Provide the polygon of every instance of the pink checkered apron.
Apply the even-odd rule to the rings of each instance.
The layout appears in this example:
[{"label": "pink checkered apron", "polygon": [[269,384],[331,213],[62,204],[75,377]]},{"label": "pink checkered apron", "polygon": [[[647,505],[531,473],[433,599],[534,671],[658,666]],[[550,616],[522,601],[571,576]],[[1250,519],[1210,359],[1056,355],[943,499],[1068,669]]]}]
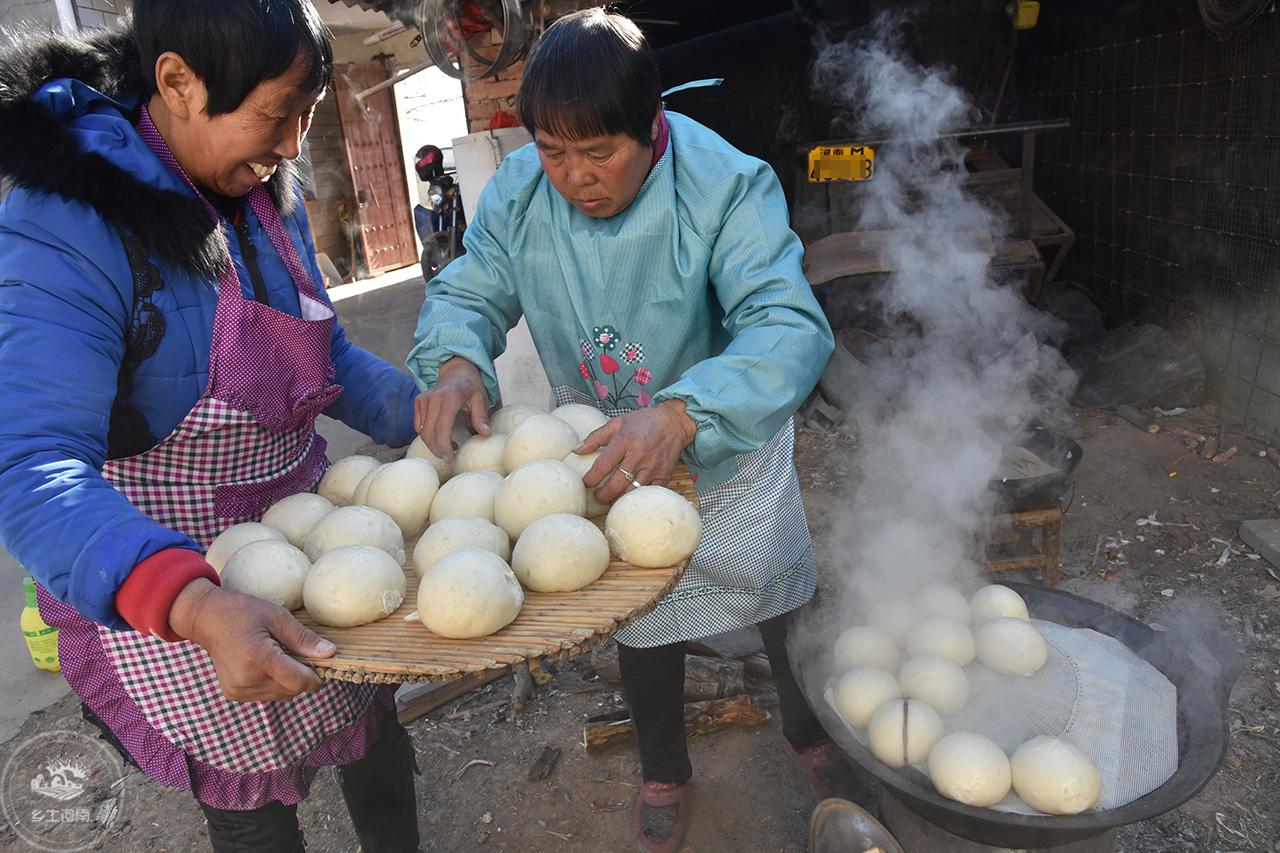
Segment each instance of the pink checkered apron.
[{"label": "pink checkered apron", "polygon": [[[276,500],[312,488],[325,470],[325,441],[314,432],[315,419],[340,393],[329,356],[334,317],[305,270],[264,187],[258,185],[247,198],[298,288],[303,315],[298,319],[244,297],[233,267],[220,274],[207,386],[203,397],[164,441],[138,456],[106,462],[102,475],[153,520],[191,536],[204,547],[230,524],[255,520]],[[326,681],[318,692],[279,702],[232,702],[222,695],[211,659],[202,647],[186,641],[171,643],[133,631],[115,631],[91,622],[41,589],[39,606],[46,621],[58,627],[63,675],[82,700],[110,727],[143,771],[164,784],[191,791],[203,802],[216,808],[249,810],[276,799],[289,805],[305,798],[313,768],[358,760],[375,738],[383,715],[394,703],[394,688]],[[162,160],[195,190],[161,138],[144,107],[138,131]]]}]

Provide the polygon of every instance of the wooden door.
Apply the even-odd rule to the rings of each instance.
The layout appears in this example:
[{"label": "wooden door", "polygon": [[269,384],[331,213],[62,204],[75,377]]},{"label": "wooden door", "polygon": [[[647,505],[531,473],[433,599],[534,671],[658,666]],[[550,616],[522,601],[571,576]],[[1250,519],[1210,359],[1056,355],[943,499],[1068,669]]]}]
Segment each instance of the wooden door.
[{"label": "wooden door", "polygon": [[335,87],[346,152],[357,206],[364,255],[370,274],[377,274],[418,263],[408,191],[401,161],[402,154],[392,90],[387,88],[357,103],[355,93],[389,79],[386,68],[380,62],[338,65],[335,71]]}]

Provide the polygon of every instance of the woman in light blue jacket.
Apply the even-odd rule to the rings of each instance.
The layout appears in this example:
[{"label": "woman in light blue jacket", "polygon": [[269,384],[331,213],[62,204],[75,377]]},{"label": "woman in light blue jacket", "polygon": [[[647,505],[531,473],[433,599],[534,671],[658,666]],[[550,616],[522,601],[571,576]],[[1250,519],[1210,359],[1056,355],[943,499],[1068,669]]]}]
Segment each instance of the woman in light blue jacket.
[{"label": "woman in light blue jacket", "polygon": [[612,418],[578,450],[603,452],[584,481],[608,501],[635,485],[665,484],[682,458],[696,475],[704,529],[703,541],[680,584],[652,613],[617,633],[624,687],[636,726],[644,778],[635,809],[635,841],[644,850],[675,850],[684,834],[691,773],[681,721],[684,641],[760,623],[783,702],[784,732],[811,779],[834,759],[829,742],[801,696],[785,660],[786,615],[810,600],[816,586],[813,554],[793,462],[793,412],[813,388],[833,348],[832,332],[801,272],[802,245],[789,228],[784,196],[771,169],[686,117],[663,111],[655,56],[632,21],[597,9],[568,16],[550,27],[529,56],[519,97],[519,114],[536,141],[510,156],[485,188],[464,240],[468,252],[429,284],[408,364],[424,392],[417,405],[419,431],[437,454],[450,455],[449,430],[457,411],[468,410],[478,432],[487,433],[486,411],[499,398],[493,359],[505,349],[506,333],[524,316],[558,402],[594,405]]}]

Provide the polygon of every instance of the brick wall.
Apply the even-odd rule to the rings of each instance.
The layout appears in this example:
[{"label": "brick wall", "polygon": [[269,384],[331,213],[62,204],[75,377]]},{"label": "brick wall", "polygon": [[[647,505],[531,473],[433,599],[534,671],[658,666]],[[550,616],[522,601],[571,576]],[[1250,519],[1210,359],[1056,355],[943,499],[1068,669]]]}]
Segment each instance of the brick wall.
[{"label": "brick wall", "polygon": [[76,0],[75,5],[78,22],[81,28],[85,29],[111,27],[115,26],[132,7],[132,0]]},{"label": "brick wall", "polygon": [[352,196],[351,182],[337,109],[336,96],[331,92],[317,108],[307,143],[310,184],[307,190],[307,206],[313,238],[318,252],[327,253],[336,263],[341,259],[349,259],[350,249],[349,242],[338,217],[338,200]]},{"label": "brick wall", "polygon": [[[1280,50],[1280,15],[1263,15],[1249,30],[1221,43],[1196,18],[1195,4],[1172,4],[1138,20],[1130,31],[1108,32],[1105,27],[1055,26],[1050,16],[1044,44],[1028,60],[1022,85],[1028,117],[1070,117],[1069,132],[1043,135],[1037,158],[1036,190],[1076,230],[1077,240],[1061,276],[1085,283],[1103,302],[1114,323],[1139,318],[1164,325],[1194,340],[1206,364],[1209,390],[1227,420],[1272,437],[1280,437],[1280,109],[1280,78],[1275,74]],[[1108,8],[1096,19],[1116,28],[1115,17]]]},{"label": "brick wall", "polygon": [[[463,87],[469,131],[473,133],[489,129],[492,116],[500,109],[515,115],[515,99],[523,74],[523,60],[489,77],[465,81]],[[493,56],[498,48],[493,44],[499,40],[496,32],[478,34],[473,40],[473,44],[484,56]],[[469,71],[481,69],[483,65],[467,57],[464,62]]]}]

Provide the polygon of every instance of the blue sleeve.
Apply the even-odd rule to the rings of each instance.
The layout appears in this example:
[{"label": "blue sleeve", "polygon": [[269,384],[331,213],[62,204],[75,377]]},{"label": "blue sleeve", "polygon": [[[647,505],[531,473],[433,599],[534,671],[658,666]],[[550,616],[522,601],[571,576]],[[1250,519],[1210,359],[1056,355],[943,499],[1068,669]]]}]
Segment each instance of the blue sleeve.
[{"label": "blue sleeve", "polygon": [[[120,239],[95,217],[87,224],[81,212],[76,227],[55,234],[35,222],[20,220],[0,229],[0,540],[18,562],[57,597],[93,621],[116,629],[130,629],[115,610],[114,596],[136,564],[163,549],[177,547],[200,551],[194,541],[149,519],[101,477],[110,415],[132,302],[132,282]],[[77,216],[75,208],[59,200],[29,201],[57,216]]]},{"label": "blue sleeve", "polygon": [[688,368],[674,383],[655,395],[654,400],[681,399],[697,427],[696,438],[686,453],[688,463],[710,469],[739,453],[756,450],[776,433],[810,393],[821,374],[834,347],[833,333],[802,272],[803,245],[790,229],[782,190],[770,167],[759,161],[753,174],[743,175],[713,246],[708,275],[724,314],[723,324],[733,338],[725,350]]},{"label": "blue sleeve", "polygon": [[[330,353],[336,374],[336,382],[344,387],[344,393],[324,412],[381,444],[397,447],[408,445],[415,438],[413,406],[417,391],[414,381],[408,374],[352,343],[347,337],[340,323],[335,322]],[[303,258],[324,299],[332,307],[323,286],[323,279],[315,259],[315,250],[303,201],[299,197],[297,212],[293,215],[304,247]]]},{"label": "blue sleeve", "polygon": [[507,333],[515,326],[522,314],[510,269],[507,245],[507,231],[511,216],[504,198],[504,171],[500,170],[480,194],[474,221],[469,223],[463,237],[466,253],[448,265],[427,285],[426,295],[415,332],[415,344],[407,359],[408,368],[423,391],[436,383],[440,366],[454,356],[465,358],[478,368],[486,385],[491,405],[498,401],[499,393],[494,361],[505,350]]}]

